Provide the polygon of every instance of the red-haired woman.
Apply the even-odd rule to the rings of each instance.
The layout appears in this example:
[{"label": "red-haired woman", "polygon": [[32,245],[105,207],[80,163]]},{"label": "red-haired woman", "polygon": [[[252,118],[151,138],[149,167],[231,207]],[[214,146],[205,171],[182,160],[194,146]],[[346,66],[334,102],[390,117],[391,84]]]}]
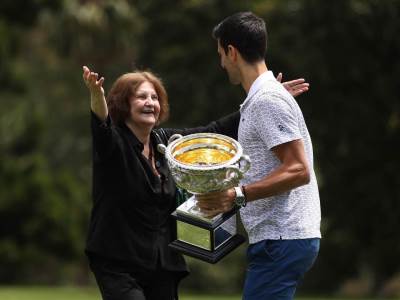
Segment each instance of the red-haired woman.
[{"label": "red-haired woman", "polygon": [[[107,300],[168,300],[177,299],[177,287],[180,280],[188,273],[183,256],[169,249],[168,244],[176,238],[176,225],[170,215],[176,208],[176,188],[163,155],[156,151],[156,145],[160,143],[167,144],[168,139],[173,133],[188,134],[198,132],[216,132],[237,138],[237,128],[239,121],[238,112],[203,127],[183,130],[163,129],[153,129],[168,117],[168,97],[161,80],[151,73],[138,71],[120,76],[113,85],[106,99],[102,85],[105,78],[98,78],[98,74],[90,71],[88,67],[83,67],[83,79],[91,93],[91,122],[93,141],[93,204],[86,247],[86,251],[91,269],[94,274],[103,298]],[[286,89],[302,86],[293,81]]]},{"label": "red-haired woman", "polygon": [[91,269],[95,276],[103,298],[123,300],[142,299],[150,300],[177,299],[177,284],[187,273],[185,262],[181,255],[169,249],[168,244],[176,238],[175,222],[169,217],[176,207],[176,187],[170,174],[164,156],[156,151],[156,145],[161,142],[167,145],[167,140],[173,133],[218,132],[229,135],[234,135],[237,128],[238,115],[233,115],[204,127],[199,127],[192,130],[164,130],[160,132],[153,128],[168,117],[168,101],[167,94],[160,79],[149,72],[136,72],[124,74],[116,80],[105,100],[102,84],[104,80],[84,66],[83,78],[91,94],[93,149],[93,204],[86,249]]}]

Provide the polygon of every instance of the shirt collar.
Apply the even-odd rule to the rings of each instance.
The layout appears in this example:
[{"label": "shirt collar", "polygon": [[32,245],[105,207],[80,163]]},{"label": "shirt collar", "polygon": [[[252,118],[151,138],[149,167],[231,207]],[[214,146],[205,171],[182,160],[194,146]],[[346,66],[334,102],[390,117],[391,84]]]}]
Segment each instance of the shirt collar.
[{"label": "shirt collar", "polygon": [[258,91],[265,85],[267,81],[276,81],[276,79],[272,71],[266,71],[258,76],[257,78],[253,83],[250,88],[247,96],[243,103],[240,106],[240,112],[247,105],[249,101],[254,95]]},{"label": "shirt collar", "polygon": [[[128,127],[125,123],[121,126],[125,134],[134,146],[138,148],[141,151],[143,151],[144,147],[143,143],[139,140],[129,127]],[[151,143],[152,143],[157,140],[153,129],[150,134],[150,139]]]}]

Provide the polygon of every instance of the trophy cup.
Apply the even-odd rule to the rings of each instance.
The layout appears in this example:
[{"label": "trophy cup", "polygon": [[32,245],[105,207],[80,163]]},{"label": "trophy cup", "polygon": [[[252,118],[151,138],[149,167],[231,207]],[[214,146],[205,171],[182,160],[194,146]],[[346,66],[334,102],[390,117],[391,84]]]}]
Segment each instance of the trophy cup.
[{"label": "trophy cup", "polygon": [[225,190],[238,185],[243,175],[250,167],[250,160],[243,152],[241,145],[235,140],[225,135],[210,133],[198,133],[185,136],[174,134],[169,140],[167,146],[159,143],[158,150],[165,155],[169,168],[177,186],[186,190],[193,195],[176,209],[172,215],[177,219],[177,240],[173,241],[169,246],[183,254],[197,258],[214,264],[244,242],[245,238],[237,233],[236,217],[237,207],[228,212],[211,217],[201,211],[197,205],[196,194]]}]

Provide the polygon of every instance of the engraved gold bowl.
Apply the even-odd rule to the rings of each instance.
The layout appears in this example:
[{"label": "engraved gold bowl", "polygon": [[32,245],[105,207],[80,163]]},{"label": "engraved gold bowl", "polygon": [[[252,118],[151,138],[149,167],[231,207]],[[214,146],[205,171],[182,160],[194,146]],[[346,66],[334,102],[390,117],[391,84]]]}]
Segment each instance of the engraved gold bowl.
[{"label": "engraved gold bowl", "polygon": [[161,144],[157,147],[166,156],[170,170],[175,181],[178,186],[187,190],[192,193],[205,193],[213,191],[223,190],[238,185],[245,172],[250,168],[250,161],[248,156],[244,155],[241,145],[235,140],[225,135],[210,133],[198,133],[185,136],[177,135],[172,135],[167,146]]}]

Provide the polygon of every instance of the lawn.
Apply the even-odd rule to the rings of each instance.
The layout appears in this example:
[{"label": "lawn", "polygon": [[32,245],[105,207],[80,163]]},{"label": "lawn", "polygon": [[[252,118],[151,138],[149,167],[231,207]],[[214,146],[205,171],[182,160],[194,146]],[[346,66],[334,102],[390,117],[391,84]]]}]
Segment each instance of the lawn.
[{"label": "lawn", "polygon": [[[0,287],[0,299],[3,300],[101,300],[100,296],[96,288],[59,287]],[[204,296],[186,295],[184,294],[180,296],[180,300],[240,300],[241,298],[239,295],[235,296],[216,296],[210,295]],[[350,299],[334,298],[296,298],[296,300],[348,300]],[[361,299],[364,300],[373,300],[371,299]]]}]

